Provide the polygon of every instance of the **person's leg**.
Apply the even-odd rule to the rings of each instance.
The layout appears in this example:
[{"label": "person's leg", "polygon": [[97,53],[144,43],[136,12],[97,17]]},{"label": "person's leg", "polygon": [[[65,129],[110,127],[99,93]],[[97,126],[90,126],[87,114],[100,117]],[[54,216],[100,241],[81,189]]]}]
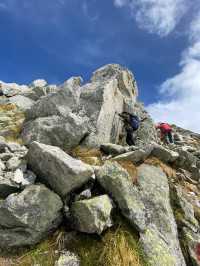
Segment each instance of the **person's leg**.
[{"label": "person's leg", "polygon": [[163,139],[165,144],[169,144],[170,143],[169,140],[168,133],[167,131],[164,135],[164,138]]},{"label": "person's leg", "polygon": [[172,133],[170,130],[168,133],[168,138],[170,143],[174,143]]},{"label": "person's leg", "polygon": [[135,145],[134,139],[133,136],[133,131],[131,130],[127,130],[127,132],[126,141],[129,146]]}]

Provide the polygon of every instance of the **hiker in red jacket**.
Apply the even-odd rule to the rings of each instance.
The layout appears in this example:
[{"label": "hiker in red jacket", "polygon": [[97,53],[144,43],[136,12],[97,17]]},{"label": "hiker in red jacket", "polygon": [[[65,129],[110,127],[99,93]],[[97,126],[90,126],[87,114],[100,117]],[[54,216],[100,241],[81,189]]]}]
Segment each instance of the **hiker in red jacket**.
[{"label": "hiker in red jacket", "polygon": [[160,129],[161,135],[161,140],[167,141],[165,142],[168,144],[173,143],[172,131],[172,127],[169,124],[165,123],[160,123],[155,127],[158,129]]}]

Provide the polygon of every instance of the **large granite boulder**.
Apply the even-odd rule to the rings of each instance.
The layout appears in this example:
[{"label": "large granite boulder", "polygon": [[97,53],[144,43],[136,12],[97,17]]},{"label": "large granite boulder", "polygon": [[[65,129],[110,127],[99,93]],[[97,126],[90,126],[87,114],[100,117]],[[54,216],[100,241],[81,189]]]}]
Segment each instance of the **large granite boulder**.
[{"label": "large granite boulder", "polygon": [[136,163],[140,163],[145,161],[150,155],[154,147],[151,145],[146,145],[148,146],[139,149],[139,148],[134,151],[131,151],[117,156],[112,160],[121,161],[130,161],[136,164]]},{"label": "large granite boulder", "polygon": [[[159,167],[143,164],[138,169],[138,184],[141,198],[144,205],[146,209],[149,224],[153,224],[155,228],[158,233],[152,235],[153,239],[155,237],[160,239],[159,241],[167,243],[168,249],[166,250],[168,259],[168,261],[175,261],[171,264],[162,264],[162,257],[161,262],[154,264],[153,263],[155,260],[155,256],[151,265],[156,265],[160,266],[165,265],[169,265],[184,266],[185,264],[184,260],[180,246],[178,236],[177,227],[171,206],[170,201],[169,188],[167,176],[164,173]],[[152,245],[151,253],[156,254],[158,252],[157,245]],[[145,240],[145,233],[142,237],[144,243],[149,240]],[[146,237],[150,237],[147,232]],[[149,255],[151,258],[151,254]]]},{"label": "large granite boulder", "polygon": [[35,102],[31,99],[29,99],[29,98],[22,95],[17,95],[9,98],[9,103],[14,104],[19,108],[24,111],[25,111],[31,108],[31,107],[34,103]]},{"label": "large granite boulder", "polygon": [[165,163],[171,163],[175,162],[178,158],[179,157],[179,153],[174,151],[172,151],[163,147],[164,146],[158,145],[154,145],[154,147],[151,154],[152,156],[156,157]]},{"label": "large granite boulder", "polygon": [[41,181],[49,185],[56,193],[62,197],[66,197],[69,193],[80,187],[89,181],[94,173],[92,168],[88,165],[80,161],[73,158],[57,147],[43,144],[37,142],[33,142],[30,146],[27,156],[28,164],[31,168],[33,172],[37,174]]},{"label": "large granite boulder", "polygon": [[67,117],[55,116],[51,116],[38,118],[32,121],[30,121],[24,124],[23,130],[21,135],[23,140],[26,145],[28,145],[34,141],[37,141],[45,144],[54,145],[60,147],[65,150],[70,150],[77,146],[80,142],[88,133],[88,125],[87,121],[76,115],[72,113],[68,113]]},{"label": "large granite boulder", "polygon": [[74,223],[77,230],[82,232],[89,233],[95,233],[100,234],[106,229],[112,226],[111,214],[113,207],[112,201],[110,199],[107,195],[102,195],[104,196],[98,196],[90,199],[77,201],[72,204],[71,211]]},{"label": "large granite boulder", "polygon": [[144,205],[141,199],[141,194],[135,185],[134,187],[127,171],[121,167],[118,163],[114,162],[106,162],[100,169],[97,173],[97,179],[100,184],[109,194],[114,200],[116,202],[122,213],[130,222],[130,223],[140,231],[144,230],[146,226],[146,213]]},{"label": "large granite boulder", "polygon": [[25,246],[33,245],[37,243],[49,234],[49,232],[57,228],[61,221],[62,217],[61,210],[63,206],[62,202],[58,195],[48,189],[43,185],[31,185],[19,194],[13,194],[4,200],[0,200],[0,247],[4,249],[14,248]]},{"label": "large granite boulder", "polygon": [[103,143],[105,144],[101,144],[100,149],[100,150],[104,152],[105,154],[114,156],[119,155],[125,153],[129,151],[129,147],[127,147],[115,144],[109,143]]}]

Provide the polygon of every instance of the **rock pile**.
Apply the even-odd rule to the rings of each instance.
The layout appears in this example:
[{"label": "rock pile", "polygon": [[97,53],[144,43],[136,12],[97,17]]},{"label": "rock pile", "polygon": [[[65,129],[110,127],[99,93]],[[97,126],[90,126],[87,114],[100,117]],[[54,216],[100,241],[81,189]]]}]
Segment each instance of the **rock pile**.
[{"label": "rock pile", "polygon": [[[197,250],[200,245],[199,223],[200,219],[200,139],[199,135],[174,126],[175,144],[166,146],[159,143],[153,121],[145,111],[143,106],[136,101],[138,92],[135,80],[131,72],[117,65],[107,65],[94,73],[90,83],[81,86],[81,77],[71,78],[60,87],[51,87],[43,80],[34,81],[30,86],[23,87],[1,83],[1,93],[4,100],[11,101],[15,97],[28,97],[33,103],[27,108],[23,106],[26,118],[21,135],[24,141],[25,146],[0,138],[0,248],[4,250],[34,245],[43,239],[62,224],[66,226],[68,231],[77,231],[83,233],[100,235],[106,230],[115,225],[116,214],[122,214],[139,235],[139,240],[148,265],[153,266],[169,266],[200,265],[199,256]],[[137,113],[141,119],[145,117],[137,136],[136,146],[124,146],[123,131],[123,125],[116,113],[128,111]],[[92,149],[96,148],[101,155],[101,162],[99,166],[89,165],[74,157],[72,152],[75,147]],[[57,266],[64,265],[81,265],[80,257],[66,250],[56,263]],[[133,177],[129,167],[134,167],[137,181],[133,183]]]}]

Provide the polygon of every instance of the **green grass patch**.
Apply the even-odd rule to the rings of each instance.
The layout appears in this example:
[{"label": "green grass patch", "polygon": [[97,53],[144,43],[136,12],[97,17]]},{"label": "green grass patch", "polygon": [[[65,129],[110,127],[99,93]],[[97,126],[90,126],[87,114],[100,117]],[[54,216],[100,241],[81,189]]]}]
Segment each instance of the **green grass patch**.
[{"label": "green grass patch", "polygon": [[107,230],[101,237],[88,235],[84,234],[79,234],[76,241],[70,243],[70,245],[66,248],[78,254],[81,260],[81,266],[143,266],[147,266],[144,259],[142,251],[139,244],[139,238],[136,232],[132,228],[124,219],[120,218],[117,224],[114,228]]}]

